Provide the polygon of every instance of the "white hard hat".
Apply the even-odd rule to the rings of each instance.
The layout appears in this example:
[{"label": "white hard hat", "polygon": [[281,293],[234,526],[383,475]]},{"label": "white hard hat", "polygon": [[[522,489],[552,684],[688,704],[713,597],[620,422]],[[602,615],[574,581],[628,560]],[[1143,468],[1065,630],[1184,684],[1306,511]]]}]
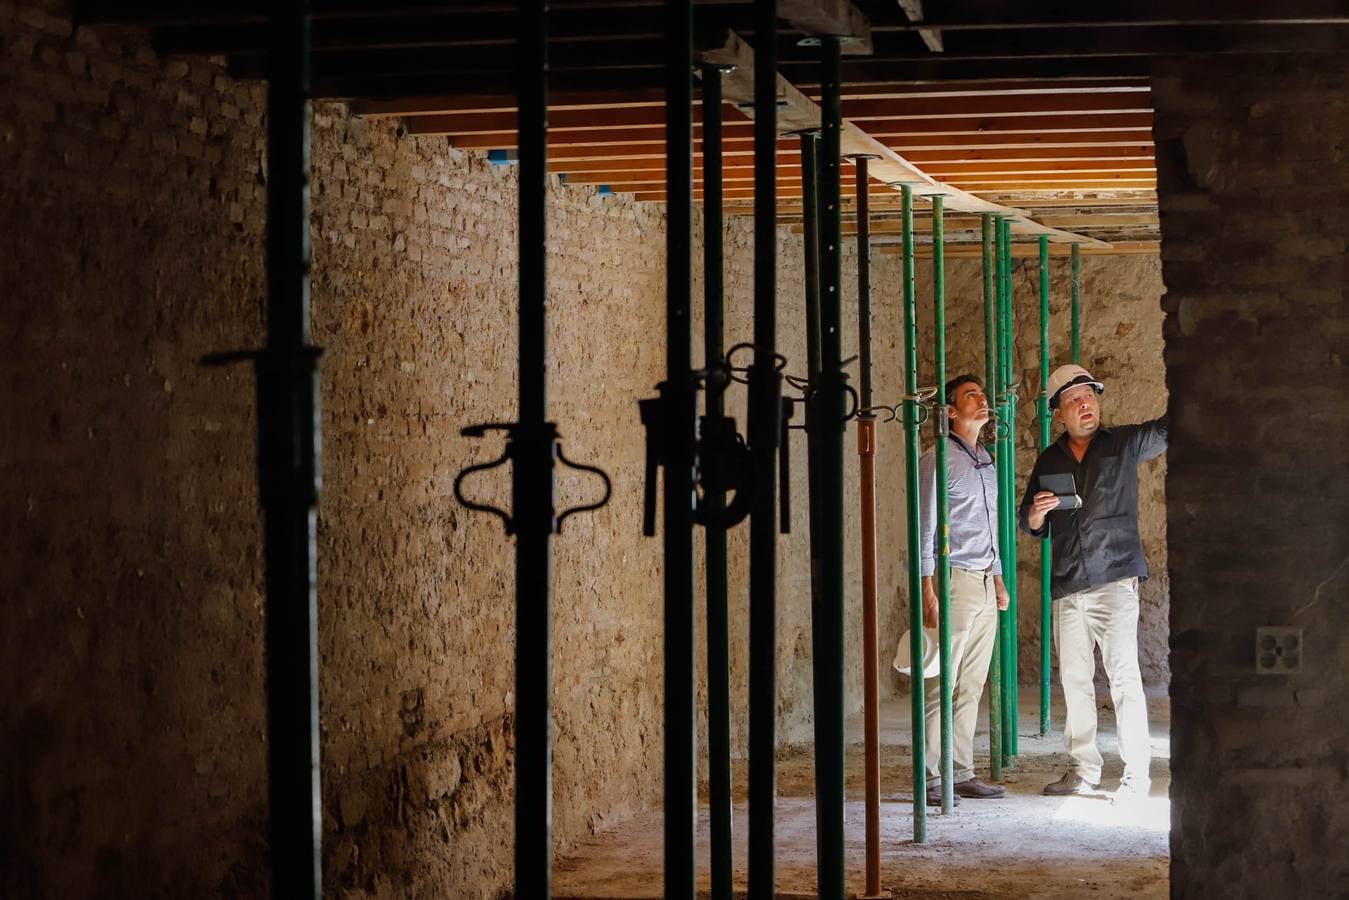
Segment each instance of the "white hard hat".
[{"label": "white hard hat", "polygon": [[[923,646],[923,661],[922,678],[936,678],[940,673],[940,650],[936,629],[924,628],[922,632]],[[906,631],[900,638],[893,664],[894,668],[902,674],[911,676],[911,631]]]},{"label": "white hard hat", "polygon": [[1046,390],[1049,408],[1057,408],[1059,394],[1066,388],[1080,384],[1090,384],[1098,395],[1103,393],[1104,385],[1098,381],[1084,368],[1078,365],[1069,364],[1058,367],[1051,375],[1047,383]]}]

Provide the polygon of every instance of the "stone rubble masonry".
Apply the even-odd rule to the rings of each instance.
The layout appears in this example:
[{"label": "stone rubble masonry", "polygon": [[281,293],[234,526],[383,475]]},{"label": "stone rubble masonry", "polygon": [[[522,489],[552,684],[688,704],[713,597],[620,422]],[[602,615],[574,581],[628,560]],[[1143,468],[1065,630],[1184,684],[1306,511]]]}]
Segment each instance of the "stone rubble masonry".
[{"label": "stone rubble masonry", "polygon": [[[1167,482],[1172,575],[1173,897],[1209,897],[1219,884],[1224,897],[1343,897],[1349,889],[1349,810],[1341,799],[1349,783],[1349,634],[1344,625],[1349,573],[1349,404],[1346,234],[1349,230],[1349,94],[1349,65],[1344,58],[1293,56],[1178,59],[1156,64],[1153,78],[1166,307],[1165,348],[1174,435]],[[1261,626],[1299,626],[1305,642],[1297,674],[1256,674],[1255,629]]]},{"label": "stone rubble masonry", "polygon": [[[0,370],[11,433],[0,452],[0,586],[4,606],[3,732],[14,737],[0,788],[3,896],[258,896],[266,891],[263,610],[252,372],[200,367],[201,354],[263,342],[266,154],[262,86],[233,82],[217,60],[160,59],[135,30],[72,28],[63,2],[0,0],[0,221],[6,244],[0,263]],[[318,527],[325,879],[330,895],[348,897],[495,897],[510,882],[514,598],[510,541],[495,522],[456,506],[450,485],[461,467],[496,454],[499,444],[460,437],[462,425],[514,417],[515,170],[324,103],[315,105],[313,143],[313,341],[322,347],[323,486]],[[662,703],[660,541],[639,538],[643,440],[636,405],[664,376],[664,209],[555,183],[549,196],[551,409],[571,458],[601,463],[614,477],[616,500],[602,512],[571,519],[554,544],[555,837],[558,853],[660,801]],[[1155,261],[1126,258],[1088,262],[1088,352],[1112,358],[1106,377],[1156,370]],[[779,716],[784,743],[811,739],[809,575],[803,438],[793,434],[793,533],[781,542]],[[878,462],[882,691],[908,688],[887,666],[906,614],[901,430],[881,428]],[[877,400],[900,397],[898,258],[880,254],[875,263]],[[746,743],[746,528],[731,537],[733,735],[739,753]],[[728,345],[751,334],[751,222],[727,222]],[[804,351],[800,241],[782,230],[779,344],[799,372]],[[951,263],[954,333],[979,316],[977,263]],[[856,502],[847,502],[848,647],[860,644]],[[844,256],[845,355],[855,352],[855,277],[851,247]],[[562,472],[557,499],[564,506],[593,495],[594,483]],[[505,506],[509,484],[504,472],[471,485],[478,498]],[[846,668],[849,711],[860,707],[862,659],[855,652]],[[1143,337],[1136,354],[1109,336],[1127,326]],[[1154,397],[1144,390],[1128,411],[1150,414]],[[847,496],[857,496],[850,427]],[[743,423],[743,390],[729,403]]]}]

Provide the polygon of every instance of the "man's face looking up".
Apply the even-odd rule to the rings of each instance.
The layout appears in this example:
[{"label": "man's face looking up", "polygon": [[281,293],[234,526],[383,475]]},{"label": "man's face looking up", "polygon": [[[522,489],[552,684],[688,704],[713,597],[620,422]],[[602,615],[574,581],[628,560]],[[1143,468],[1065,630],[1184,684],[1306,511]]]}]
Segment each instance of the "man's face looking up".
[{"label": "man's face looking up", "polygon": [[964,382],[954,390],[954,401],[950,408],[952,418],[958,426],[971,425],[983,426],[989,420],[989,411],[987,398],[979,385],[973,382]]},{"label": "man's face looking up", "polygon": [[1100,410],[1098,398],[1093,387],[1087,383],[1070,387],[1059,394],[1058,407],[1054,410],[1054,418],[1063,425],[1071,437],[1081,439],[1091,437],[1100,426]]}]

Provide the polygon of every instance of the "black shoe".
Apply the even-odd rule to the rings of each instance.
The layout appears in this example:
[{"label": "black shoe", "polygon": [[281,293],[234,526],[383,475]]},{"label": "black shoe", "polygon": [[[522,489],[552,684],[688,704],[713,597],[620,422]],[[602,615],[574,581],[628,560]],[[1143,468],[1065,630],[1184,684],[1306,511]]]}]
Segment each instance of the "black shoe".
[{"label": "black shoe", "polygon": [[1091,784],[1079,775],[1076,770],[1070,770],[1058,780],[1046,785],[1042,792],[1046,795],[1056,796],[1087,793],[1099,789],[1099,783]]},{"label": "black shoe", "polygon": [[965,781],[956,783],[954,787],[955,793],[960,797],[971,799],[994,799],[1003,797],[1006,793],[1006,788],[1001,785],[993,785],[983,782],[975,776]]},{"label": "black shoe", "polygon": [[[928,786],[926,792],[926,801],[928,806],[934,806],[938,807],[942,806],[942,790],[940,784]],[[953,806],[960,806],[960,796],[953,796]]]}]

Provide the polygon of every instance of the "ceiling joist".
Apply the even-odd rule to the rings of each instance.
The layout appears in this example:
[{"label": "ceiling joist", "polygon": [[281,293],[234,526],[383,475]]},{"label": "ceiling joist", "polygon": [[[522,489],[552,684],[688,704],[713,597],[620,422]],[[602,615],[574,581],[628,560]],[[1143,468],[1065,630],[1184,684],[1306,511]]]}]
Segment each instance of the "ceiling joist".
[{"label": "ceiling joist", "polygon": [[[991,203],[952,185],[939,183],[885,145],[845,118],[840,133],[840,149],[844,156],[874,156],[869,165],[869,174],[876,180],[888,185],[908,184],[916,197],[943,196],[945,204],[953,211],[991,213],[1010,217],[1012,230],[1017,233],[1048,234],[1052,240],[1061,241],[1106,244],[1059,230],[1047,228],[1026,217],[1023,211]],[[741,104],[747,115],[753,115],[753,52],[732,32],[723,47],[704,51],[700,55],[701,61],[734,67],[724,76],[723,91],[727,101]],[[779,107],[777,111],[778,129],[783,132],[819,128],[821,108],[779,74],[778,79]]]}]

